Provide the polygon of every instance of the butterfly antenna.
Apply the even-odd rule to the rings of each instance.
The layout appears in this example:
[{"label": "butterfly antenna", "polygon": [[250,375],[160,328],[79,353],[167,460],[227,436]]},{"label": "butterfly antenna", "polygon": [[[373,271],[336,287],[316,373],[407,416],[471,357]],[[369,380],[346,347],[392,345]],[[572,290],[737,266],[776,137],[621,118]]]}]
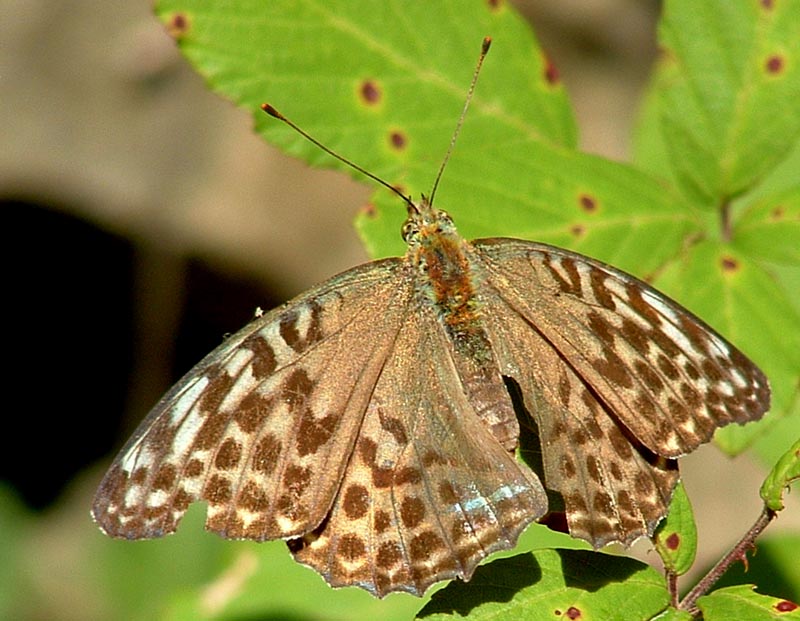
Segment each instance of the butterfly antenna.
[{"label": "butterfly antenna", "polygon": [[476,86],[477,80],[485,58],[489,50],[491,43],[491,38],[487,36],[483,40],[480,55],[474,72],[472,78],[462,111],[453,134],[447,151],[435,179],[428,202],[432,205],[435,194],[440,180],[451,155],[462,126]]},{"label": "butterfly antenna", "polygon": [[384,180],[348,159],[335,152],[310,135],[268,103],[261,104],[261,109],[269,115],[283,122],[293,129],[312,143],[333,157],[355,170],[370,178],[390,190],[401,198],[409,207],[414,208],[411,198],[405,195],[399,190]]}]

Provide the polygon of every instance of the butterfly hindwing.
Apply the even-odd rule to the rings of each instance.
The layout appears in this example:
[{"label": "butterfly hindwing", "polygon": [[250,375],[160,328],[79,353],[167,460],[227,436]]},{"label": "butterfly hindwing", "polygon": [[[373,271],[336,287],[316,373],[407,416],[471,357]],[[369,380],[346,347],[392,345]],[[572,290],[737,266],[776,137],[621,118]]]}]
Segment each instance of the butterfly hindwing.
[{"label": "butterfly hindwing", "polygon": [[354,583],[381,597],[392,590],[404,590],[420,596],[434,582],[458,576],[468,580],[479,562],[494,550],[511,548],[526,525],[546,512],[547,500],[539,479],[496,440],[469,400],[453,359],[454,351],[429,306],[410,308],[375,386],[343,482],[327,521],[318,531],[291,545],[297,559],[319,571],[334,587]]}]

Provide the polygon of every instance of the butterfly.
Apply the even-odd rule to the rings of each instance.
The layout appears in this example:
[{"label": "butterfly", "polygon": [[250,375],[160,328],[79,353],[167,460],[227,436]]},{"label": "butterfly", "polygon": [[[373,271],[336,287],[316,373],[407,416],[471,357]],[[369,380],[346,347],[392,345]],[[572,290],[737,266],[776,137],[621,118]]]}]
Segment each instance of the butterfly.
[{"label": "butterfly", "polygon": [[[397,590],[422,595],[434,582],[459,577],[468,581],[479,562],[492,552],[513,547],[524,527],[548,513],[552,497],[562,502],[569,532],[598,548],[613,541],[627,544],[652,533],[665,514],[679,474],[676,459],[709,440],[719,426],[756,420],[769,408],[770,392],[766,377],[749,359],[699,318],[637,278],[589,257],[542,243],[503,238],[463,240],[448,213],[433,206],[433,192],[416,203],[406,197],[405,256],[366,263],[333,277],[282,306],[257,317],[198,363],[159,401],[117,456],[95,494],[92,515],[105,534],[130,540],[172,534],[191,502],[208,502],[206,528],[230,539],[286,540],[295,559],[317,570],[332,586],[357,585],[380,597]],[[517,458],[522,425],[536,436],[542,469],[538,474]],[[264,110],[295,126],[269,105]]]}]

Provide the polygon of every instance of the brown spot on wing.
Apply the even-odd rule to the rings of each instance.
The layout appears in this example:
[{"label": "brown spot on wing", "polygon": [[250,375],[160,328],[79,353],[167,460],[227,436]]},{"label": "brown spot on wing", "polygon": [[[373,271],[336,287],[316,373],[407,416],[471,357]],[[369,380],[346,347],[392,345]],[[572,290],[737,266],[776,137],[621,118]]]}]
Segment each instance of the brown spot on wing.
[{"label": "brown spot on wing", "polygon": [[323,418],[319,419],[315,418],[311,410],[307,409],[304,413],[300,420],[296,441],[298,453],[302,457],[308,455],[315,454],[321,446],[327,443],[331,438],[338,427],[340,416],[333,414],[329,414]]},{"label": "brown spot on wing", "polygon": [[343,504],[344,511],[348,518],[353,519],[359,519],[365,516],[367,512],[369,504],[369,494],[366,488],[362,485],[354,484],[349,487],[345,493]]},{"label": "brown spot on wing", "polygon": [[252,373],[256,379],[264,379],[273,373],[277,366],[277,362],[274,351],[272,347],[267,340],[258,334],[254,334],[243,341],[242,346],[252,351],[253,357],[251,364]]},{"label": "brown spot on wing", "polygon": [[240,444],[232,438],[227,438],[220,446],[217,452],[214,462],[215,467],[222,470],[231,470],[237,467],[241,458],[242,452],[242,448]]}]

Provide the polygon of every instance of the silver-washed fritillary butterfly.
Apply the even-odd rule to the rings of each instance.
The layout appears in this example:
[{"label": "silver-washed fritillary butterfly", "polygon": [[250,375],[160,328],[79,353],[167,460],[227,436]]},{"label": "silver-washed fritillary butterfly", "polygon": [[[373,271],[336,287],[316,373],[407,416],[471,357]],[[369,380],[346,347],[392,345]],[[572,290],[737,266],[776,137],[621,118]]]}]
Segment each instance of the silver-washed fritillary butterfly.
[{"label": "silver-washed fritillary butterfly", "polygon": [[[342,273],[251,322],[196,365],[157,404],[116,458],[97,491],[92,516],[108,535],[131,539],[158,537],[173,532],[192,501],[208,502],[207,528],[227,538],[285,539],[296,559],[316,569],[332,586],[357,585],[380,597],[397,590],[420,595],[435,582],[456,577],[468,580],[481,560],[494,551],[513,547],[524,527],[549,511],[544,486],[562,498],[570,533],[598,547],[650,535],[665,513],[678,476],[676,459],[709,440],[719,426],[758,419],[769,407],[768,380],[752,362],[697,317],[638,279],[595,260],[549,245],[513,239],[462,240],[449,216],[432,205],[433,194],[417,203],[408,200],[403,236],[408,246],[405,256],[372,262]],[[516,458],[521,422],[537,432],[543,470],[538,475]],[[519,394],[525,411],[517,414],[510,392]],[[295,126],[268,105],[267,112]]]}]

